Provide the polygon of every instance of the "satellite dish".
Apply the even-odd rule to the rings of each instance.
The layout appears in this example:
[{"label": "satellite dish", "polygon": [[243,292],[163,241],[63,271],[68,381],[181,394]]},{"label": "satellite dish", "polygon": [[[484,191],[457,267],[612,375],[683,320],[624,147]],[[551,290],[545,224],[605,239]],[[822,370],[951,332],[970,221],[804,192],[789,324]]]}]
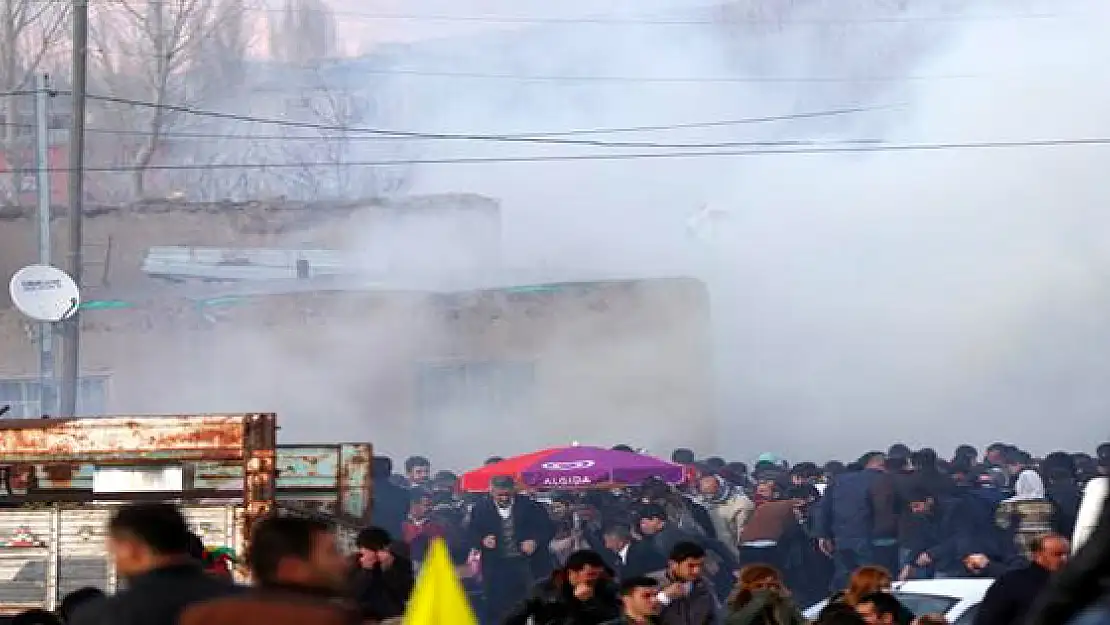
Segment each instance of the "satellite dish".
[{"label": "satellite dish", "polygon": [[75,313],[80,304],[80,296],[78,287],[72,278],[62,270],[48,265],[29,265],[16,272],[12,277],[9,288],[11,299],[16,308],[27,317],[39,322],[57,322],[67,319]]}]

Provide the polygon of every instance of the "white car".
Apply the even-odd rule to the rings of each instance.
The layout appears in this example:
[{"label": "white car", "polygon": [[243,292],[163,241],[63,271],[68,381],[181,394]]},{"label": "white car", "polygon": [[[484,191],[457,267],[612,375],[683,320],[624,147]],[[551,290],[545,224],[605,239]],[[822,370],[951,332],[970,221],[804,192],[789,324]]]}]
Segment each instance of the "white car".
[{"label": "white car", "polygon": [[[908,609],[917,615],[932,614],[943,614],[951,625],[972,625],[986,591],[994,581],[993,579],[976,579],[950,578],[949,579],[917,580],[894,584],[891,593]],[[827,602],[823,601],[806,610],[803,615],[810,620],[816,619]]]}]

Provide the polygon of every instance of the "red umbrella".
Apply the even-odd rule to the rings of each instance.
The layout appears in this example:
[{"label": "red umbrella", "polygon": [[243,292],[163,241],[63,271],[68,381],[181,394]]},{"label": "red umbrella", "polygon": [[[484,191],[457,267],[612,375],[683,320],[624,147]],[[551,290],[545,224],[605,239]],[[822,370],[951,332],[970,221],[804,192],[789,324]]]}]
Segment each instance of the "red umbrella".
[{"label": "red umbrella", "polygon": [[507,459],[464,474],[460,480],[460,488],[471,493],[489,490],[490,480],[497,476],[509,476],[525,488],[562,490],[567,489],[600,488],[616,484],[637,484],[650,477],[656,477],[673,484],[683,480],[683,467],[653,457],[634,453],[593,447],[572,446],[547,449]]}]

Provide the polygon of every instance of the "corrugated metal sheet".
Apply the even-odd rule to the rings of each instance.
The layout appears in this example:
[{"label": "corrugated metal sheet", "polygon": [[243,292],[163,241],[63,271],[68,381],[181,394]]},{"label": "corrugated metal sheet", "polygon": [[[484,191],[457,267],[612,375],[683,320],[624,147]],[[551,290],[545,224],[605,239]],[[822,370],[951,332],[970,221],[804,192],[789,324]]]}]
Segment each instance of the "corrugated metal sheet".
[{"label": "corrugated metal sheet", "polygon": [[93,462],[109,460],[145,460],[151,462],[190,459],[243,459],[247,427],[251,421],[275,419],[273,415],[196,415],[190,416],[134,417],[105,417],[78,419],[0,420],[0,463],[45,463],[63,458],[70,462]]},{"label": "corrugated metal sheet", "polygon": [[[110,593],[119,587],[106,547],[107,525],[112,510],[110,506],[91,505],[72,508],[53,507],[40,510],[0,509],[0,613],[9,613],[32,607],[54,609],[64,594],[83,587],[98,587]],[[192,530],[210,547],[230,547],[240,554],[243,549],[242,510],[236,506],[188,505],[181,508]]]},{"label": "corrugated metal sheet", "polygon": [[300,260],[308,263],[308,277],[323,276],[355,275],[355,267],[344,260],[341,253],[332,250],[306,249],[236,249],[166,246],[150,248],[142,264],[142,270],[149,275],[179,278],[190,278],[210,280],[278,280],[298,277],[297,265]]},{"label": "corrugated metal sheet", "polygon": [[102,507],[60,509],[59,551],[60,555],[57,576],[58,591],[56,596],[60,599],[70,592],[85,587],[95,587],[107,591],[111,588],[110,580],[112,573],[106,547],[107,531],[110,510]]},{"label": "corrugated metal sheet", "polygon": [[46,605],[48,592],[47,583],[47,574],[50,552],[48,545],[53,515],[51,510],[14,510],[3,510],[0,516],[0,609],[7,611],[29,607],[42,607]]}]

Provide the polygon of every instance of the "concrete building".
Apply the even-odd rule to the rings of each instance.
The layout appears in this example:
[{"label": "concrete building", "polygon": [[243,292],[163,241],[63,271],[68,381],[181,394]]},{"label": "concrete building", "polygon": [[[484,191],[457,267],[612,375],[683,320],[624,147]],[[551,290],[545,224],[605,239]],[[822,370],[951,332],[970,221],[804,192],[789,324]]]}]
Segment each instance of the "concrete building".
[{"label": "concrete building", "polygon": [[[389,223],[391,211],[441,205],[489,210],[494,203],[474,196],[413,199],[399,206],[315,207],[312,211],[271,205],[151,207],[106,212],[87,221],[89,237],[113,235],[114,244],[104,281],[87,289],[83,328],[81,411],[107,414],[273,411],[279,414],[284,442],[367,440],[390,454],[427,453],[446,466],[467,467],[489,456],[578,441],[608,445],[623,442],[659,450],[681,444],[705,448],[712,439],[712,384],[707,292],[701,283],[686,278],[558,280],[552,275],[534,281],[500,268],[488,257],[489,269],[438,283],[422,268],[406,273],[404,262],[355,276],[251,281],[166,283],[142,272],[148,247],[163,245],[353,249],[359,241],[373,241],[371,223]],[[17,415],[35,414],[38,399],[37,355],[30,324],[9,307],[0,311],[0,403],[12,404]],[[5,274],[34,257],[6,224],[0,230]]]}]

